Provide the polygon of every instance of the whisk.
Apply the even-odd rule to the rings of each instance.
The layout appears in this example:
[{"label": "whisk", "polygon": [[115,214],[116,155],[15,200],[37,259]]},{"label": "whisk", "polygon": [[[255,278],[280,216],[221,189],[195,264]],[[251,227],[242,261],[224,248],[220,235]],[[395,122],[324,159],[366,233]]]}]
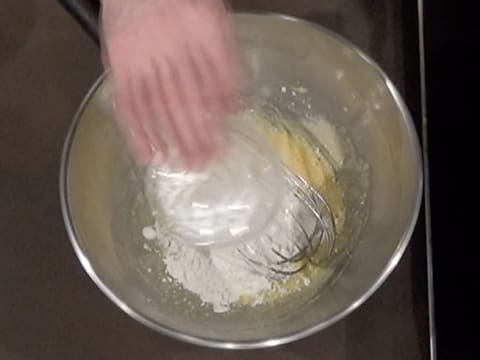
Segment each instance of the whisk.
[{"label": "whisk", "polygon": [[[273,220],[271,225],[261,237],[241,245],[237,249],[252,270],[270,277],[279,277],[292,275],[301,271],[309,264],[320,267],[330,256],[334,248],[336,232],[335,223],[332,212],[324,197],[302,178],[285,167],[284,171],[289,195],[284,198],[285,206],[282,212]],[[325,248],[319,258],[320,247]]]},{"label": "whisk", "polygon": [[234,258],[237,266],[246,266],[253,272],[274,278],[291,275],[302,271],[308,264],[321,265],[329,258],[334,248],[336,232],[332,210],[323,196],[306,181],[279,161],[257,140],[252,140],[249,135],[237,131],[232,133],[232,145],[224,158],[201,173],[172,172],[168,169],[150,169],[146,177],[146,190],[157,224],[161,226],[163,235],[189,246],[196,246],[216,257]]},{"label": "whisk", "polygon": [[[283,277],[300,272],[309,265],[322,266],[326,264],[334,251],[336,238],[336,227],[332,209],[324,197],[302,177],[283,165],[282,170],[287,185],[285,189],[287,193],[281,213],[273,220],[271,225],[262,236],[238,247],[237,249],[251,270],[273,278]],[[337,165],[325,147],[315,139],[305,127],[297,125],[301,122],[286,122],[286,118],[295,119],[295,114],[290,111],[286,114],[282,113],[278,107],[269,102],[257,102],[256,107],[253,112],[258,114],[269,123],[272,128],[289,134],[292,138],[298,136],[315,145],[317,153],[331,170],[336,178]],[[251,112],[252,119],[256,118]],[[291,127],[295,125],[295,132]],[[292,206],[293,202],[297,206]]]}]

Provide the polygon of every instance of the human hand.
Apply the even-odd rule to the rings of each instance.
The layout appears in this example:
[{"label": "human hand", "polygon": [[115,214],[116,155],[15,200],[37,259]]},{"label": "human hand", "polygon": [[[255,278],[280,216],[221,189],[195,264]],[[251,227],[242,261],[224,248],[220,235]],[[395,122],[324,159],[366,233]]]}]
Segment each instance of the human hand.
[{"label": "human hand", "polygon": [[238,94],[243,80],[237,59],[231,24],[222,0],[103,0],[102,12],[103,54],[105,65],[110,69],[116,113],[119,124],[138,161],[145,165],[150,164],[154,158],[164,160],[172,157],[180,157],[187,168],[200,166],[214,156],[220,147],[223,124],[227,115],[236,108]]}]

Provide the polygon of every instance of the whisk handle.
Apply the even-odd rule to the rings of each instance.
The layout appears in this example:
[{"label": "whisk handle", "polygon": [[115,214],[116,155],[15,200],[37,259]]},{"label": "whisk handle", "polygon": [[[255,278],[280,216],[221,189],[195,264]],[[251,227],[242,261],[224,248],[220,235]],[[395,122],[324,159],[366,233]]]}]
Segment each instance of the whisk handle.
[{"label": "whisk handle", "polygon": [[100,43],[99,38],[99,22],[100,2],[97,0],[58,0],[61,5],[74,17],[81,26],[97,45]]}]

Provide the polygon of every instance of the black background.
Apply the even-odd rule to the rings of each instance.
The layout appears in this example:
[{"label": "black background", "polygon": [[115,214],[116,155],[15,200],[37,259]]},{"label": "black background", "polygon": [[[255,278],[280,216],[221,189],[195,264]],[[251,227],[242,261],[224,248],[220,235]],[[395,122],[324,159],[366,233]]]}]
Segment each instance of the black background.
[{"label": "black background", "polygon": [[477,108],[480,103],[478,84],[479,25],[474,3],[464,1],[430,0],[425,3],[426,69],[430,152],[432,232],[434,256],[434,276],[438,359],[476,359],[480,353],[477,346],[479,332],[477,326],[479,258],[478,233],[476,226],[479,222],[476,195],[478,188],[475,180],[477,176],[479,133]]}]

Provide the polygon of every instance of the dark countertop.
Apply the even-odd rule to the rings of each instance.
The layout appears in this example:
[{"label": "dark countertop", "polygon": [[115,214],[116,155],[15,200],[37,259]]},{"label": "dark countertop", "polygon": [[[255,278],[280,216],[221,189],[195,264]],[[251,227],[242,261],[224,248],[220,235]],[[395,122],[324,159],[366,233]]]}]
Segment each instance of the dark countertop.
[{"label": "dark countertop", "polygon": [[[229,352],[198,348],[162,336],[137,323],[112,304],[88,278],[74,254],[64,229],[58,194],[58,178],[61,148],[74,112],[90,86],[101,72],[99,54],[94,44],[56,2],[41,0],[3,0],[0,18],[0,178],[0,360],[102,359],[270,359],[327,359],[331,360],[394,359],[404,360],[429,359],[429,349],[424,222],[420,221],[408,250],[397,268],[383,286],[361,307],[345,319],[320,333],[302,341],[270,350]],[[330,1],[280,0],[264,2],[262,7],[254,7],[261,1],[233,0],[235,8],[280,11],[317,21],[345,36],[379,62],[404,95],[418,126],[420,112],[416,12],[416,1],[334,0]]]}]

